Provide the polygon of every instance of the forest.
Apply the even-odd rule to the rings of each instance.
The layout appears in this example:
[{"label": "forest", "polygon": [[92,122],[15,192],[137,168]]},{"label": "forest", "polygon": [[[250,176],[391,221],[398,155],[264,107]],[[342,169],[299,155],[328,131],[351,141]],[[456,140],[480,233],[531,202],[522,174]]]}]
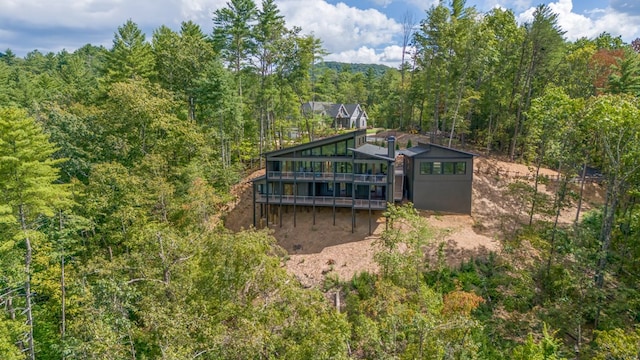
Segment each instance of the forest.
[{"label": "forest", "polygon": [[[640,355],[640,38],[629,44],[611,33],[569,42],[550,7],[539,5],[531,22],[519,25],[513,12],[497,8],[482,14],[462,0],[443,1],[403,25],[405,55],[399,68],[323,65],[324,44],[298,27],[288,28],[274,0],[232,0],[212,14],[212,33],[187,20],[177,31],[161,25],[149,39],[131,19],[116,29],[111,49],[88,44],[76,50],[44,54],[35,50],[20,58],[7,48],[0,58],[0,358],[5,359],[547,359],[635,359]],[[233,233],[222,226],[231,186],[239,182],[265,151],[335,133],[324,118],[301,114],[300,105],[308,100],[362,104],[376,127],[426,133],[435,141],[524,163],[539,171],[543,167],[557,170],[561,180],[553,197],[541,195],[536,184],[514,189],[529,209],[529,219],[499,239],[504,250],[453,268],[428,262],[423,254],[434,235],[411,206],[390,207],[386,215],[390,224],[377,245],[378,274],[361,273],[349,281],[329,284],[347,294],[343,312],[337,310],[319,288],[304,288],[281,266],[287,255],[266,229]],[[581,214],[572,225],[558,224],[558,213],[582,197],[569,185],[588,167],[598,169],[606,196],[601,207]],[[301,138],[286,139],[291,128],[300,129]],[[402,233],[393,224],[404,223]]]}]

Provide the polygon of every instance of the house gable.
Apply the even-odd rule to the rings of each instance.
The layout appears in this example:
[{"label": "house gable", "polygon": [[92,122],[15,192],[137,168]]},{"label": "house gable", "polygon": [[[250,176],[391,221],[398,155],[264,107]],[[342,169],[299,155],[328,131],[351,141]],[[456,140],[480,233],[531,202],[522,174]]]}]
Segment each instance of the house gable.
[{"label": "house gable", "polygon": [[420,145],[399,152],[406,157],[405,168],[407,175],[407,190],[408,198],[418,209],[470,214],[472,201],[473,158],[475,154],[434,144],[418,144]]},{"label": "house gable", "polygon": [[337,128],[358,128],[362,129],[367,127],[368,116],[359,104],[347,104],[323,102],[307,102],[302,105],[302,113],[306,116],[319,115],[326,116],[332,119],[332,127]]}]

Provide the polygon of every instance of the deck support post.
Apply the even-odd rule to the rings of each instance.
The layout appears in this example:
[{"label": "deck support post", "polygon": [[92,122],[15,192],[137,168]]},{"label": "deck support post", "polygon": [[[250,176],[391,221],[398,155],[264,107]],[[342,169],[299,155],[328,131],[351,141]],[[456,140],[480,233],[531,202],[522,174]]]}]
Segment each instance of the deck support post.
[{"label": "deck support post", "polygon": [[369,202],[368,206],[369,214],[368,220],[369,224],[369,235],[373,234],[372,233],[371,218],[372,214],[371,205],[371,185],[369,185],[368,198],[368,202]]},{"label": "deck support post", "polygon": [[315,204],[316,196],[316,189],[315,172],[313,168],[314,164],[312,162],[312,174],[313,178],[312,183],[312,201],[313,205],[312,206],[313,208],[312,213],[313,221],[313,225],[316,225],[316,208]]},{"label": "deck support post", "polygon": [[282,176],[281,179],[279,183],[280,201],[278,212],[279,222],[279,226],[282,227],[282,199],[284,195],[283,194],[284,190],[282,180]]},{"label": "deck support post", "polygon": [[297,175],[296,169],[298,168],[298,164],[295,160],[296,152],[294,151],[293,155],[294,159],[293,164],[293,174],[294,178],[293,187],[293,212],[294,210],[293,217],[293,224],[294,228],[296,227],[297,223],[296,214],[297,216],[297,208],[296,206],[298,190]]},{"label": "deck support post", "polygon": [[352,154],[351,166],[352,170],[352,183],[351,181],[352,189],[352,204],[351,208],[352,216],[352,233],[354,233],[356,223],[355,216],[355,196],[356,192],[355,173],[355,165],[354,167],[355,161],[354,162],[355,156],[355,154]]},{"label": "deck support post", "polygon": [[266,202],[265,209],[266,219],[266,223],[267,229],[269,226],[269,211],[270,213],[269,200],[270,196],[269,189],[269,182],[268,159],[266,159],[265,164],[265,184],[266,190],[265,188]]},{"label": "deck support post", "polygon": [[333,186],[332,184],[333,190],[333,200],[332,198],[333,206],[333,226],[335,226],[336,222],[336,180],[337,164],[334,160],[332,164],[333,172]]},{"label": "deck support post", "polygon": [[253,224],[254,229],[256,226],[256,184],[252,182],[252,204]]}]

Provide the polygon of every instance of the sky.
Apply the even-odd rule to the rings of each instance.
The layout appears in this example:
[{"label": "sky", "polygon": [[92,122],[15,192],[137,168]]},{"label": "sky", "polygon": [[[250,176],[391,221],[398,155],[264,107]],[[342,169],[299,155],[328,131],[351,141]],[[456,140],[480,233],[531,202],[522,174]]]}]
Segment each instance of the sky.
[{"label": "sky", "polygon": [[[9,49],[21,57],[36,49],[43,53],[60,51],[64,49],[71,52],[86,44],[101,45],[111,49],[116,29],[130,18],[146,33],[149,42],[154,30],[163,25],[178,31],[181,22],[191,20],[200,25],[206,34],[212,33],[212,15],[215,10],[224,6],[228,0],[0,0],[0,52]],[[417,24],[425,18],[426,10],[438,0],[275,0],[289,27],[301,26],[303,33],[312,34],[322,40],[324,48],[330,53],[324,60],[354,63],[372,63],[396,66],[400,63],[403,19],[409,14]],[[542,3],[548,4],[558,15],[559,24],[565,32],[565,38],[571,41],[583,37],[592,38],[605,31],[615,36],[620,35],[625,42],[629,43],[640,36],[640,0],[467,0],[467,6],[475,6],[479,12],[484,13],[495,7],[512,9],[520,23],[530,20],[535,6]]]}]

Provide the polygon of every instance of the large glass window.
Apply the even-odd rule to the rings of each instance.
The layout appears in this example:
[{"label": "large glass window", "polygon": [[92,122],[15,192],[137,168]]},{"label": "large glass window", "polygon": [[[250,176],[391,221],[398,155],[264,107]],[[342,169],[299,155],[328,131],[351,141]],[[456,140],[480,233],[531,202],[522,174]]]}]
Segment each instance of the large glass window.
[{"label": "large glass window", "polygon": [[352,168],[351,163],[345,162],[340,162],[336,163],[336,172],[339,173],[352,173]]},{"label": "large glass window", "polygon": [[432,174],[437,175],[442,173],[442,163],[440,162],[433,162],[432,165]]},{"label": "large glass window", "polygon": [[466,174],[466,162],[420,162],[420,175],[462,175]]},{"label": "large glass window", "polygon": [[420,174],[423,175],[430,175],[432,172],[432,163],[430,162],[421,162],[420,165]]},{"label": "large glass window", "polygon": [[443,163],[442,164],[443,174],[446,175],[453,175],[455,170],[455,164],[457,163],[451,162],[445,162]]},{"label": "large glass window", "polygon": [[334,156],[335,154],[335,149],[336,145],[334,142],[333,144],[329,144],[322,147],[322,156]]},{"label": "large glass window", "polygon": [[293,195],[293,193],[294,189],[293,184],[283,184],[284,188],[284,192],[283,190],[284,195]]},{"label": "large glass window", "polygon": [[286,161],[285,163],[284,161],[284,166],[283,171],[287,172],[291,172],[295,170],[295,162],[293,161]]}]

